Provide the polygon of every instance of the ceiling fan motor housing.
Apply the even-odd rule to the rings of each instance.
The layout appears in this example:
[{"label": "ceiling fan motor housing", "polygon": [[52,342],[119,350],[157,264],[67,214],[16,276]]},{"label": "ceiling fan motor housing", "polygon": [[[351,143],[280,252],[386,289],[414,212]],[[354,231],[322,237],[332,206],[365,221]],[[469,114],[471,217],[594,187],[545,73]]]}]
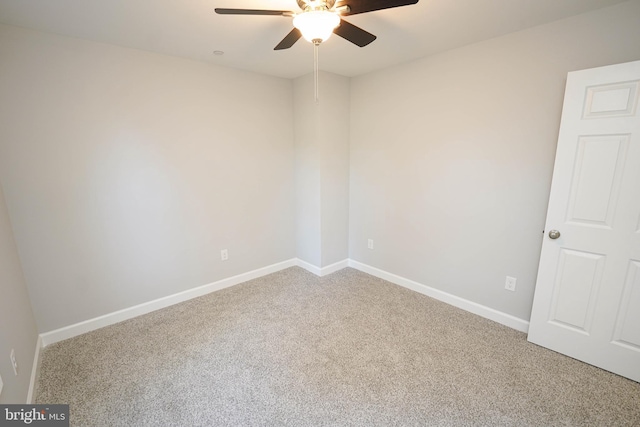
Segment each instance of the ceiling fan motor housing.
[{"label": "ceiling fan motor housing", "polygon": [[298,5],[303,11],[314,10],[330,10],[335,4],[336,0],[307,0],[309,1],[301,0],[296,0]]}]

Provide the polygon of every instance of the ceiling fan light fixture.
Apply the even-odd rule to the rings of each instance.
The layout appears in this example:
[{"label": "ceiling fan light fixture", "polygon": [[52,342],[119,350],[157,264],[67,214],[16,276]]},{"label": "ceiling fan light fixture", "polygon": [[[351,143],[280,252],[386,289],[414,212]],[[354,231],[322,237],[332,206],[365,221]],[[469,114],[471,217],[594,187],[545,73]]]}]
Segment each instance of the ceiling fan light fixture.
[{"label": "ceiling fan light fixture", "polygon": [[333,31],[340,23],[340,18],[336,13],[325,10],[313,10],[296,15],[293,20],[293,25],[301,32],[303,37],[309,42],[314,43],[318,40],[322,42],[326,41],[331,35]]}]

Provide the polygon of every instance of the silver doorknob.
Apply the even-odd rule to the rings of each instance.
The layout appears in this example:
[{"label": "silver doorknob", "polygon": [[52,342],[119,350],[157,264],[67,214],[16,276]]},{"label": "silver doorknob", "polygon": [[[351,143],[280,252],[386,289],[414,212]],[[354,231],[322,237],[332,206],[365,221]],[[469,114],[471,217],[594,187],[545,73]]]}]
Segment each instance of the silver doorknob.
[{"label": "silver doorknob", "polygon": [[556,239],[560,237],[561,233],[557,230],[550,230],[548,234],[550,239]]}]

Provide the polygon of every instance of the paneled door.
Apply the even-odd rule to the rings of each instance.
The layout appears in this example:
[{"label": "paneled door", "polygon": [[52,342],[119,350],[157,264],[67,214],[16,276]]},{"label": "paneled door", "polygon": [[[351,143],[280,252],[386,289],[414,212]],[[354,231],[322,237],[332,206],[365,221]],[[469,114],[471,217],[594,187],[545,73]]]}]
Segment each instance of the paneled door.
[{"label": "paneled door", "polygon": [[637,108],[640,95],[640,61],[574,72],[568,75],[543,243],[528,338],[532,342],[634,380],[640,382],[640,113]]}]

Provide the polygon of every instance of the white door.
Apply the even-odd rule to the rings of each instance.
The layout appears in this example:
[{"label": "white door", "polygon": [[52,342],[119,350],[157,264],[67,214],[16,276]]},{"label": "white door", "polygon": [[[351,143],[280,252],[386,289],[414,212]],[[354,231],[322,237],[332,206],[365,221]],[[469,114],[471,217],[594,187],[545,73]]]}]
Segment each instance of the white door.
[{"label": "white door", "polygon": [[640,113],[637,108],[640,95],[640,61],[574,72],[568,75],[551,191],[528,338],[532,342],[640,382]]}]

